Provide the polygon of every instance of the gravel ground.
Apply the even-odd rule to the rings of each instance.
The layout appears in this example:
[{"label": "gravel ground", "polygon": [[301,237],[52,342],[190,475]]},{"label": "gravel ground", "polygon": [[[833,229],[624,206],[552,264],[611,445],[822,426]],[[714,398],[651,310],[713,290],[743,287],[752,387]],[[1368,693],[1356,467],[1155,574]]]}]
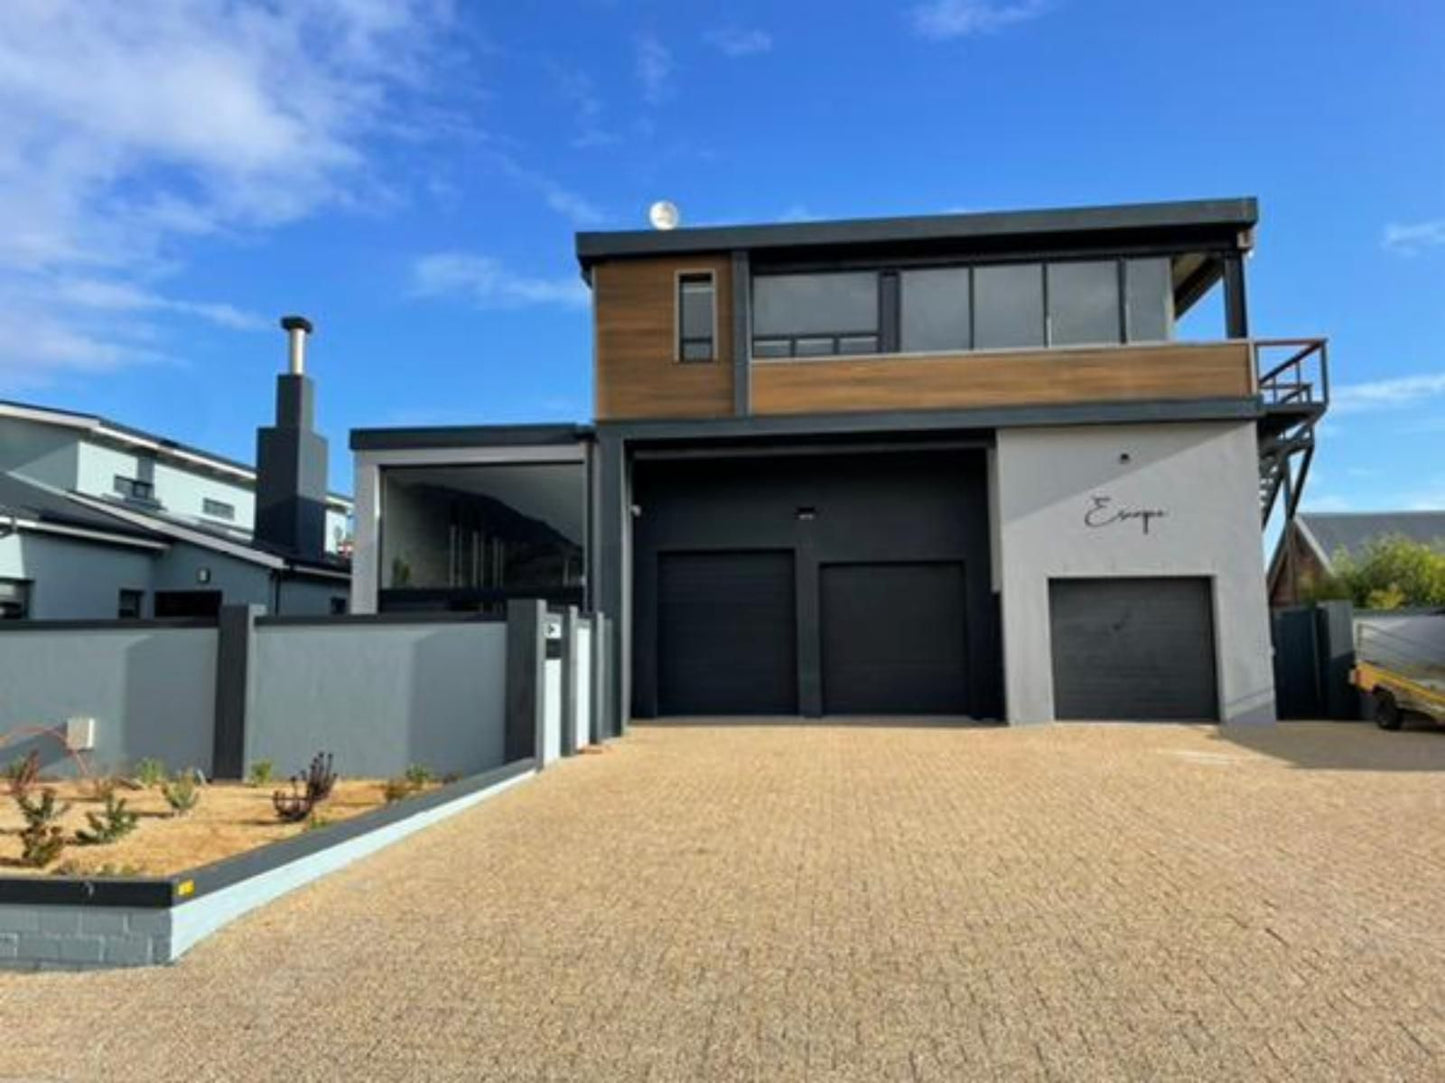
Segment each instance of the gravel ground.
[{"label": "gravel ground", "polygon": [[532,782],[224,929],[172,968],[123,972],[0,976],[0,1076],[29,1079],[538,1079],[585,1080],[1442,1079],[1445,1067],[1445,732],[1382,733],[1362,725],[1294,724],[1267,731],[1222,732],[1212,727],[1091,726],[1008,729],[824,725],[640,727],[601,755],[574,758]]}]

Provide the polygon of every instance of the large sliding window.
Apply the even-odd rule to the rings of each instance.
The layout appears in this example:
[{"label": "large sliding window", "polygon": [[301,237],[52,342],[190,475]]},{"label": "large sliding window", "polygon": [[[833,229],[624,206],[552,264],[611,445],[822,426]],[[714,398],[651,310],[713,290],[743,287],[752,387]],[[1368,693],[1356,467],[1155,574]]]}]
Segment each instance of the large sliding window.
[{"label": "large sliding window", "polygon": [[880,275],[874,271],[813,274],[758,275],[753,281],[753,355],[762,358],[798,357],[879,353],[880,347]]},{"label": "large sliding window", "polygon": [[970,269],[965,267],[944,267],[904,270],[900,274],[900,349],[904,352],[967,350],[972,348]]},{"label": "large sliding window", "polygon": [[1039,264],[1007,264],[975,267],[974,272],[974,301],[975,349],[983,350],[1044,346],[1046,341],[1044,312],[1043,267]]},{"label": "large sliding window", "polygon": [[890,268],[845,272],[758,274],[753,279],[753,357],[760,360],[858,355],[883,352],[938,353],[1166,341],[1173,337],[1174,319],[1171,260],[1168,256]]},{"label": "large sliding window", "polygon": [[1102,260],[1053,263],[1048,265],[1048,340],[1050,345],[1082,345],[1119,343],[1122,336],[1122,321],[1119,289],[1120,265],[1118,260]]}]

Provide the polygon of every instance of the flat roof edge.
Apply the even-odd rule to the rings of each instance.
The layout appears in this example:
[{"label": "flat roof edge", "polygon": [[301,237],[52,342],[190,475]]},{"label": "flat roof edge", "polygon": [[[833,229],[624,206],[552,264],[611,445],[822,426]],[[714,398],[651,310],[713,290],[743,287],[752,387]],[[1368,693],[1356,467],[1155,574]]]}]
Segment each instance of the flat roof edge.
[{"label": "flat roof edge", "polygon": [[1222,230],[1247,230],[1258,223],[1258,200],[1253,196],[1181,201],[993,212],[686,228],[668,231],[646,230],[576,233],[576,255],[583,268],[601,259],[717,250],[897,243],[1035,235],[1217,227]]},{"label": "flat roof edge", "polygon": [[563,445],[590,440],[593,434],[592,426],[570,423],[514,424],[513,425],[368,428],[351,430],[349,448],[354,451],[418,449],[425,448],[466,448]]}]

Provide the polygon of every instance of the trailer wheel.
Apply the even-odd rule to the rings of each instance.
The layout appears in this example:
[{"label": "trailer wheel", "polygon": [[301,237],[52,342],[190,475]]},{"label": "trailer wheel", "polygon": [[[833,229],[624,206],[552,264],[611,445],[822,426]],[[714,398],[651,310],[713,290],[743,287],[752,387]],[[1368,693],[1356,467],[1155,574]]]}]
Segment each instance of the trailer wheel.
[{"label": "trailer wheel", "polygon": [[1374,718],[1379,728],[1389,731],[1395,731],[1400,729],[1402,724],[1402,714],[1393,694],[1385,689],[1378,688],[1373,693],[1374,701]]}]

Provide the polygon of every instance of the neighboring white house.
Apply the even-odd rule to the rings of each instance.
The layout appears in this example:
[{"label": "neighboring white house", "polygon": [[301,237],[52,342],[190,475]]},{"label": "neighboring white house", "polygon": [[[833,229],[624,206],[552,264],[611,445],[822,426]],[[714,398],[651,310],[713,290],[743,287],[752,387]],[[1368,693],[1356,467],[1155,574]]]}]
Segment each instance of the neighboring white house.
[{"label": "neighboring white house", "polygon": [[310,614],[345,611],[349,590],[350,498],[326,494],[324,552],[302,553],[254,535],[258,472],[251,466],[96,416],[29,404],[0,401],[0,618],[90,619],[209,615],[222,603],[256,603],[273,613]]}]

